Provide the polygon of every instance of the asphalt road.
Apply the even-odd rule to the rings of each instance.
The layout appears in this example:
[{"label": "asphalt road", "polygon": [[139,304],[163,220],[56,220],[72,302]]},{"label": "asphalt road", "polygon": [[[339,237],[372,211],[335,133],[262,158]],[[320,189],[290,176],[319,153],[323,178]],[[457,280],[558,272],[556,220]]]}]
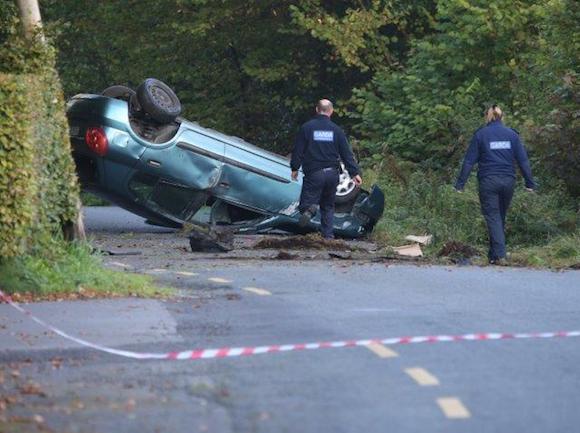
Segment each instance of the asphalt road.
[{"label": "asphalt road", "polygon": [[[136,360],[98,352],[51,334],[7,305],[0,306],[0,415],[10,422],[0,422],[0,431],[37,431],[38,427],[57,432],[220,432],[567,432],[580,431],[580,338],[512,339],[492,341],[464,341],[399,345],[301,350],[230,358],[178,361]],[[263,346],[409,336],[495,332],[507,333],[580,330],[580,273],[499,268],[410,266],[400,264],[321,260],[321,254],[299,261],[275,261],[246,249],[255,239],[247,237],[236,240],[240,250],[224,256],[188,253],[186,236],[178,232],[151,227],[118,209],[88,209],[87,224],[95,244],[104,250],[141,253],[106,257],[107,267],[152,274],[162,284],[177,287],[180,296],[166,301],[132,299],[33,304],[26,307],[37,316],[75,336],[103,345],[140,352],[166,352],[207,348]]]}]

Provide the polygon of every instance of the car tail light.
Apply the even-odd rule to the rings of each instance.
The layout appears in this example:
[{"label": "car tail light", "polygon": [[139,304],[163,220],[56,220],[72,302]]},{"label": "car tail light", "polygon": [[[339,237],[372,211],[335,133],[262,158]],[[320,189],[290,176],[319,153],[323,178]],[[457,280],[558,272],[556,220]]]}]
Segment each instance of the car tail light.
[{"label": "car tail light", "polygon": [[108,140],[106,135],[103,129],[99,127],[90,127],[86,130],[85,137],[85,141],[88,147],[99,156],[103,156],[107,153],[108,149]]}]

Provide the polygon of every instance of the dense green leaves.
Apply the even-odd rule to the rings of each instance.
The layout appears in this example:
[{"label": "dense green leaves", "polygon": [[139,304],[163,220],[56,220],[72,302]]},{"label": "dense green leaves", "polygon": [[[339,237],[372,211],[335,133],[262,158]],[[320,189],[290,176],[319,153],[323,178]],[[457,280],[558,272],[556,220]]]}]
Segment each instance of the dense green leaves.
[{"label": "dense green leaves", "polygon": [[308,117],[316,100],[324,96],[336,99],[348,99],[353,83],[362,84],[357,78],[358,71],[325,59],[329,58],[329,47],[323,42],[313,38],[293,20],[291,6],[297,2],[268,0],[259,2],[180,0],[126,2],[119,0],[105,2],[51,1],[42,1],[43,9],[52,26],[60,52],[59,65],[67,96],[79,92],[99,92],[111,84],[127,84],[135,88],[145,77],[151,76],[164,80],[174,88],[182,100],[186,117],[283,152],[290,150],[290,142],[298,123]]},{"label": "dense green leaves", "polygon": [[342,2],[338,5],[313,0],[291,1],[266,0],[258,2],[187,0],[158,0],[90,2],[45,0],[41,3],[59,48],[59,67],[67,96],[80,92],[99,92],[111,84],[127,84],[134,87],[149,75],[163,80],[175,88],[185,107],[184,116],[228,133],[238,135],[274,150],[289,153],[293,136],[299,124],[312,114],[314,102],[324,96],[336,101],[347,101],[351,96],[353,87],[365,85],[375,71],[399,62],[405,55],[410,33],[422,34],[428,26],[430,1],[423,0],[410,8],[405,2],[371,1],[367,7],[356,1]]},{"label": "dense green leaves", "polygon": [[64,100],[55,68],[54,52],[43,44],[23,39],[19,35],[13,2],[0,0],[0,9],[0,99],[0,259],[20,255],[43,247],[43,242],[60,231],[63,224],[75,220],[77,210],[78,188],[68,138],[68,130],[64,113]]},{"label": "dense green leaves", "polygon": [[521,59],[520,52],[528,52],[534,40],[530,36],[537,22],[534,1],[476,1],[440,0],[434,18],[434,33],[414,41],[407,64],[396,70],[384,70],[377,73],[370,84],[356,92],[354,117],[358,119],[358,127],[371,154],[394,153],[398,157],[435,168],[449,165],[449,158],[459,157],[470,135],[481,121],[484,108],[491,103],[501,104],[508,113],[513,112],[514,104],[512,92]]},{"label": "dense green leaves", "polygon": [[[482,110],[491,103],[499,103],[507,114],[507,123],[521,131],[536,160],[543,159],[537,168],[567,165],[562,174],[570,185],[576,183],[569,153],[577,154],[577,115],[577,96],[569,97],[577,87],[579,49],[578,2],[571,0],[382,0],[330,2],[323,0],[268,0],[257,2],[190,0],[160,0],[81,2],[74,0],[42,0],[41,5],[59,48],[59,67],[67,96],[80,92],[99,92],[111,84],[137,85],[148,76],[160,78],[175,88],[185,107],[184,116],[231,134],[238,135],[265,147],[287,154],[297,126],[312,114],[312,104],[322,96],[337,101],[339,120],[354,136],[360,156],[372,164],[381,163],[391,154],[402,163],[453,172],[472,133],[482,122]],[[548,150],[551,140],[559,143],[555,149]]]}]

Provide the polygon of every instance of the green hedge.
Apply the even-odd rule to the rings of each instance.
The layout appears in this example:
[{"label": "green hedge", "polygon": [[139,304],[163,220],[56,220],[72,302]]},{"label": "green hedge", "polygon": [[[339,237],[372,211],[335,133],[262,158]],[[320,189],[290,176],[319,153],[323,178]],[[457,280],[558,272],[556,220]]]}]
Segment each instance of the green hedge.
[{"label": "green hedge", "polygon": [[62,226],[76,219],[77,213],[78,188],[70,147],[63,95],[55,66],[55,53],[49,46],[38,41],[26,41],[20,35],[13,2],[0,1],[0,191],[0,258],[12,257],[41,249],[47,240],[60,235]]}]

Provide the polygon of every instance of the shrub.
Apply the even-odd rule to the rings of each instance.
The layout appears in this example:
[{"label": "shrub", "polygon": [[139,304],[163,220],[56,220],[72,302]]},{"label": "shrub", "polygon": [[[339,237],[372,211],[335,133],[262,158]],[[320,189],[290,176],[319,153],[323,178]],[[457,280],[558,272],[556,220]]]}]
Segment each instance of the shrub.
[{"label": "shrub", "polygon": [[[445,242],[452,240],[459,241],[486,250],[488,240],[485,222],[481,214],[476,182],[473,175],[463,193],[457,193],[450,184],[439,176],[428,172],[414,172],[403,182],[384,176],[380,183],[385,192],[386,200],[385,212],[375,231],[375,238],[390,245],[403,243],[405,235],[414,234],[433,234],[434,244],[429,251],[440,249]],[[556,237],[578,233],[578,216],[575,211],[573,201],[558,187],[537,193],[526,193],[519,181],[506,224],[508,247],[539,245],[546,244]]]},{"label": "shrub", "polygon": [[550,266],[556,268],[565,268],[572,267],[576,269],[580,269],[580,233],[576,232],[571,234],[560,236],[541,246],[525,247],[515,250],[512,255],[513,262],[522,265],[540,267]]},{"label": "shrub", "polygon": [[52,49],[39,41],[24,40],[19,35],[13,2],[2,1],[0,12],[0,22],[2,26],[0,33],[0,132],[0,258],[13,257],[39,249],[65,224],[75,220],[77,213],[78,187],[70,147],[63,95],[54,66],[54,53]]}]

